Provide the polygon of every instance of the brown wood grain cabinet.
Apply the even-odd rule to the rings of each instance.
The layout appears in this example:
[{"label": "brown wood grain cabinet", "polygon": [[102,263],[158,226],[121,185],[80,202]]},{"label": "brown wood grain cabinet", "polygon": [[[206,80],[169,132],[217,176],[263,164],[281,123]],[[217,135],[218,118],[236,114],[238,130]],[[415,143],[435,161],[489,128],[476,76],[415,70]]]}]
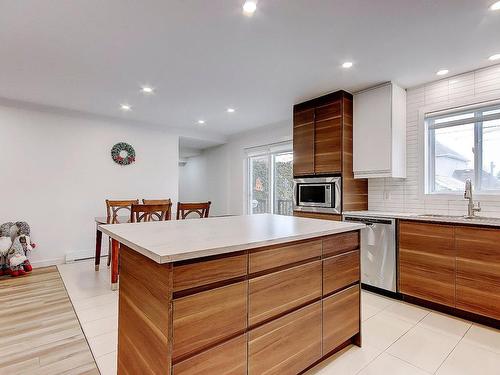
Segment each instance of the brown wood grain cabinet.
[{"label": "brown wood grain cabinet", "polygon": [[283,313],[305,304],[321,297],[322,285],[321,275],[322,273],[322,265],[320,260],[255,278],[249,281],[249,302],[248,321],[250,326],[277,316]]},{"label": "brown wood grain cabinet", "polygon": [[351,337],[360,332],[360,312],[359,308],[360,292],[359,285],[355,285],[324,299],[323,304],[323,354],[326,354],[334,349]]},{"label": "brown wood grain cabinet", "polygon": [[321,342],[321,333],[322,315],[321,302],[318,302],[266,324],[249,332],[248,351],[248,375],[259,374],[294,375],[305,369],[311,364],[320,359],[322,355]]},{"label": "brown wood grain cabinet", "polygon": [[[350,343],[360,345],[359,311],[359,231],[320,237],[187,261],[159,264],[122,244],[120,252],[121,269],[120,276],[118,373],[194,375],[249,374],[297,374]],[[333,293],[323,297],[324,288]]]},{"label": "brown wood grain cabinet", "polygon": [[337,214],[317,213],[307,212],[297,211],[293,211],[293,216],[309,218],[325,220],[340,221],[342,221],[342,216],[341,214]]},{"label": "brown wood grain cabinet", "polygon": [[456,262],[456,307],[460,309],[496,319],[500,319],[500,229],[491,229],[468,227],[457,227],[455,232],[456,248],[457,255]]},{"label": "brown wood grain cabinet", "polygon": [[306,109],[302,111],[294,113],[293,140],[293,165],[294,175],[301,176],[314,174],[314,138],[315,134],[314,123],[315,113],[314,109]]},{"label": "brown wood grain cabinet", "polygon": [[250,252],[249,257],[249,273],[252,274],[295,263],[316,258],[319,259],[322,252],[322,240],[308,240],[286,245],[273,246]]},{"label": "brown wood grain cabinet", "polygon": [[234,284],[202,292],[175,300],[173,304],[173,360],[199,351],[236,334],[244,332],[247,326],[247,282],[241,282]]},{"label": "brown wood grain cabinet", "polygon": [[455,263],[454,226],[401,221],[399,225],[399,271],[400,293],[412,296],[451,307],[455,307]]},{"label": "brown wood grain cabinet", "polygon": [[[293,146],[294,150],[293,173],[295,177],[310,176],[321,176],[336,175],[342,177],[342,211],[359,210],[368,210],[368,183],[366,179],[354,179],[353,166],[353,96],[345,91],[338,91],[298,104],[294,106]],[[297,216],[303,216],[298,213],[293,214]]]},{"label": "brown wood grain cabinet", "polygon": [[323,261],[323,294],[325,295],[341,289],[360,281],[360,253],[358,249],[350,252],[327,258]]},{"label": "brown wood grain cabinet", "polygon": [[444,225],[433,223],[426,223],[411,221],[400,221],[399,228],[399,248],[400,290],[402,294],[450,307],[460,312],[471,313],[491,319],[500,320],[500,229],[474,226],[465,226],[457,224]]},{"label": "brown wood grain cabinet", "polygon": [[173,366],[173,375],[204,375],[209,374],[232,375],[245,375],[247,372],[247,342],[246,335],[239,336],[203,352]]}]

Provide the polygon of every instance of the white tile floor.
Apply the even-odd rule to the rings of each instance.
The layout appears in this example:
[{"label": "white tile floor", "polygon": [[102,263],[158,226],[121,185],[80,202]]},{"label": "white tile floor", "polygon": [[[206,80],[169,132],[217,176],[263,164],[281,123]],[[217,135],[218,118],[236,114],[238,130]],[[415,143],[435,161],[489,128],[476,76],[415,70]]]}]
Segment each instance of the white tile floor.
[{"label": "white tile floor", "polygon": [[[415,306],[366,292],[362,293],[363,347],[348,347],[309,372],[308,375],[348,375],[352,374],[369,375],[389,374],[394,375],[424,375],[428,374],[449,375],[500,375],[500,331],[489,328]],[[59,266],[59,270],[102,375],[116,374],[117,323],[118,311],[118,293],[110,290],[110,276],[105,264],[99,272],[95,272],[92,261],[82,261]]]}]

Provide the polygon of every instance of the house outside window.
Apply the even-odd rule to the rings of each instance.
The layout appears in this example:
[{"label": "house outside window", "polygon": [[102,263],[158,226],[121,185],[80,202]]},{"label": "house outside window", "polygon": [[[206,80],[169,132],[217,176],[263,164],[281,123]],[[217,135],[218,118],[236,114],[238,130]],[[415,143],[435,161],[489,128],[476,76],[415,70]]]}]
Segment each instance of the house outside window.
[{"label": "house outside window", "polygon": [[425,119],[427,143],[426,166],[426,193],[432,194],[447,193],[462,193],[466,179],[471,178],[476,192],[488,194],[500,194],[500,104],[471,107],[436,113],[427,114]]},{"label": "house outside window", "polygon": [[248,157],[248,172],[247,179],[248,183],[247,192],[247,212],[251,214],[266,213],[271,213],[283,215],[293,215],[293,156],[292,145],[289,141],[246,150]]}]

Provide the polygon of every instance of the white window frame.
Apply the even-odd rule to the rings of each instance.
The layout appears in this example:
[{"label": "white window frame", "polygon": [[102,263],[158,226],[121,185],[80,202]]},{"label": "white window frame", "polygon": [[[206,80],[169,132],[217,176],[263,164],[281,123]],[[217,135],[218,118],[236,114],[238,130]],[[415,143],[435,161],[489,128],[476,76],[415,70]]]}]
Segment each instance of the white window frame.
[{"label": "white window frame", "polygon": [[[431,141],[429,131],[430,119],[443,116],[450,116],[466,112],[471,112],[475,111],[480,112],[500,106],[500,101],[498,95],[493,98],[489,95],[476,98],[472,104],[470,101],[456,101],[452,103],[434,105],[423,108],[419,112],[419,147],[422,156],[419,173],[422,182],[420,196],[427,196],[442,197],[446,199],[456,197],[464,193],[460,191],[454,192],[436,192],[431,190],[432,181],[430,177],[431,172],[430,159],[430,143]],[[480,171],[475,167],[478,165],[482,167],[482,146],[478,145],[479,137],[477,133],[482,126],[477,124],[488,120],[497,119],[499,115],[487,116],[482,118],[476,113],[475,119],[467,119],[450,122],[449,126],[470,123],[475,123],[475,142],[474,146],[476,150],[481,149],[481,153],[476,152],[474,156],[474,169],[477,182]],[[475,194],[479,197],[484,196],[496,200],[500,200],[500,190],[478,190]]]},{"label": "white window frame", "polygon": [[252,205],[251,201],[252,195],[252,183],[253,179],[252,177],[251,158],[258,157],[267,156],[268,160],[269,170],[268,179],[270,183],[269,209],[270,213],[274,213],[275,197],[275,186],[274,182],[275,178],[275,170],[274,165],[276,156],[285,153],[293,152],[293,145],[291,140],[289,141],[280,142],[262,146],[254,147],[245,149],[246,156],[246,171],[245,175],[246,179],[245,186],[246,184],[246,191],[244,195],[246,214],[252,214]]}]

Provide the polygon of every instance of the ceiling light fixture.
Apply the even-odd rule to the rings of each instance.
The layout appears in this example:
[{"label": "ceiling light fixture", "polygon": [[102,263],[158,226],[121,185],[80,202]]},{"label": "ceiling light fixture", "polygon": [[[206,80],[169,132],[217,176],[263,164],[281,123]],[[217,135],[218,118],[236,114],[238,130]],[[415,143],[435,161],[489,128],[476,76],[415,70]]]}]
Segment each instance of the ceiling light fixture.
[{"label": "ceiling light fixture", "polygon": [[131,111],[132,107],[130,105],[126,104],[121,104],[120,107],[122,111]]},{"label": "ceiling light fixture", "polygon": [[441,76],[445,75],[449,73],[449,70],[447,69],[443,69],[439,70],[436,74],[436,75]]},{"label": "ceiling light fixture", "polygon": [[152,87],[148,86],[142,86],[141,88],[141,92],[145,94],[153,94],[154,90]]},{"label": "ceiling light fixture", "polygon": [[496,54],[491,56],[490,55],[489,60],[493,61],[500,60],[500,54]]},{"label": "ceiling light fixture", "polygon": [[233,108],[227,108],[227,112],[230,113],[234,113],[235,111],[235,109]]},{"label": "ceiling light fixture", "polygon": [[490,6],[490,10],[497,11],[495,10],[500,10],[500,1],[498,1],[496,2]]},{"label": "ceiling light fixture", "polygon": [[255,12],[257,8],[257,4],[256,1],[245,1],[244,5],[243,6],[243,13],[248,16],[251,16]]},{"label": "ceiling light fixture", "polygon": [[196,122],[200,125],[204,125],[205,123],[205,121],[203,120],[199,120]]},{"label": "ceiling light fixture", "polygon": [[353,65],[353,63],[351,62],[344,62],[342,65],[343,68],[347,69],[352,67]]}]

